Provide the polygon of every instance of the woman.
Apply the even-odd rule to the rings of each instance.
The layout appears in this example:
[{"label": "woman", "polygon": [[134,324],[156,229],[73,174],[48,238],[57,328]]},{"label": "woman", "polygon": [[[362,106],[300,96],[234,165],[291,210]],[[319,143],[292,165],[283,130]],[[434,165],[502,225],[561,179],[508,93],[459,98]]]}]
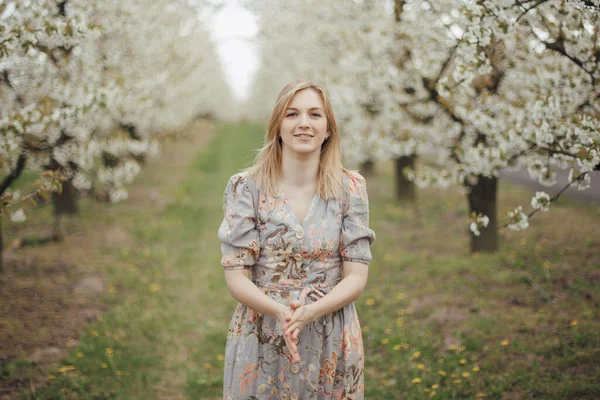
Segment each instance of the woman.
[{"label": "woman", "polygon": [[368,202],[365,181],[361,174],[342,168],[339,132],[328,96],[322,87],[310,81],[289,83],[280,93],[271,116],[265,142],[252,167],[231,177],[224,192],[224,219],[219,229],[225,278],[230,293],[239,303],[232,319],[227,338],[224,378],[224,399],[362,399],[364,395],[364,360],[361,330],[353,301],[359,298],[366,284],[371,257],[370,246],[376,236],[368,226]]}]

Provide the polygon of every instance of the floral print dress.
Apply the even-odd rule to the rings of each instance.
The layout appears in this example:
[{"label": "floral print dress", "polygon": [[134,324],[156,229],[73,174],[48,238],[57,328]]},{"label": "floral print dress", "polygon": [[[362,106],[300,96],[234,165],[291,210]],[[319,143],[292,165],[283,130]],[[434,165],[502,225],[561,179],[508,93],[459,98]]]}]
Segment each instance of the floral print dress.
[{"label": "floral print dress", "polygon": [[[293,299],[308,304],[326,295],[343,277],[342,264],[344,260],[367,264],[371,261],[370,244],[375,240],[375,234],[368,226],[368,201],[365,180],[357,171],[350,171],[344,175],[344,185],[347,195],[342,199],[323,200],[317,193],[313,198],[304,221],[298,221],[282,191],[278,188],[276,197],[267,196],[256,189],[255,183],[242,172],[231,177],[224,192],[224,218],[218,232],[222,253],[222,266],[226,269],[251,269],[251,280],[269,296],[287,306]],[[364,355],[361,330],[354,302],[305,326],[299,336],[298,349],[301,362],[293,362],[277,320],[238,303],[229,327],[225,354],[223,399],[232,400],[264,399],[279,400],[364,399]]]}]

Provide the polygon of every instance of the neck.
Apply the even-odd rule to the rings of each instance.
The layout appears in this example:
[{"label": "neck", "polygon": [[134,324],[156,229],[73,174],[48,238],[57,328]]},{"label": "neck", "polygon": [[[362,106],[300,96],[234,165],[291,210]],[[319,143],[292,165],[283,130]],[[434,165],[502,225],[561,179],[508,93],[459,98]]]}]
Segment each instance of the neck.
[{"label": "neck", "polygon": [[292,186],[298,188],[315,187],[316,185],[320,156],[319,152],[308,154],[300,154],[287,152],[284,147],[282,156],[281,179],[281,183],[287,186]]}]

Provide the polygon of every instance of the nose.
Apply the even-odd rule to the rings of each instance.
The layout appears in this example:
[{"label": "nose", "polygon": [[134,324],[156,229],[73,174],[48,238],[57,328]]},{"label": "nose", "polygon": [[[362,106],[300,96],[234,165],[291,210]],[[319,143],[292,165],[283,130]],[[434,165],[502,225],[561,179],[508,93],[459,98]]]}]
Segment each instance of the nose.
[{"label": "nose", "polygon": [[304,129],[309,128],[309,119],[307,113],[302,113],[300,117],[299,124],[299,128],[303,128]]}]

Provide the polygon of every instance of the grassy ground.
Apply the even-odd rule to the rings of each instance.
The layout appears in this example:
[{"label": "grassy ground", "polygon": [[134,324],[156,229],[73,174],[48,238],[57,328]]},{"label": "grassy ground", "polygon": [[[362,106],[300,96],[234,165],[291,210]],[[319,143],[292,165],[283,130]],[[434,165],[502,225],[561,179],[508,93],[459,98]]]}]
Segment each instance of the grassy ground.
[{"label": "grassy ground", "polygon": [[[501,251],[493,255],[469,255],[465,196],[453,191],[419,190],[418,209],[400,205],[393,199],[391,166],[378,164],[378,174],[368,178],[372,226],[377,233],[368,287],[357,304],[363,328],[367,364],[366,399],[477,399],[591,399],[600,397],[600,324],[599,319],[600,241],[592,228],[600,226],[600,209],[561,200],[549,214],[537,214],[530,229],[522,233],[501,231]],[[71,243],[26,249],[14,255],[14,264],[43,253],[21,271],[39,271],[10,275],[18,284],[3,278],[7,287],[30,285],[43,294],[49,267],[76,272],[61,274],[62,286],[89,274],[101,276],[107,287],[105,295],[95,301],[95,309],[103,311],[89,325],[80,324],[80,334],[71,335],[76,344],[68,348],[68,337],[64,337],[67,357],[56,367],[47,371],[27,361],[26,352],[12,354],[12,361],[3,365],[1,386],[19,387],[23,398],[54,399],[218,399],[221,395],[223,356],[227,327],[235,305],[225,288],[216,231],[222,218],[222,193],[228,177],[251,161],[250,150],[261,144],[262,128],[250,125],[220,125],[202,152],[203,140],[174,145],[171,155],[146,169],[132,190],[132,200],[111,207],[84,200],[81,220],[72,223]],[[528,202],[529,192],[516,186],[500,185],[500,211]],[[69,314],[63,310],[50,317],[38,337],[47,337]],[[50,212],[42,211],[39,222],[29,221],[9,234],[17,237],[35,224],[49,224]],[[64,291],[60,297],[65,310],[73,309],[73,304],[91,304]],[[0,334],[11,326],[26,329],[17,322],[23,315],[2,316]]]}]

